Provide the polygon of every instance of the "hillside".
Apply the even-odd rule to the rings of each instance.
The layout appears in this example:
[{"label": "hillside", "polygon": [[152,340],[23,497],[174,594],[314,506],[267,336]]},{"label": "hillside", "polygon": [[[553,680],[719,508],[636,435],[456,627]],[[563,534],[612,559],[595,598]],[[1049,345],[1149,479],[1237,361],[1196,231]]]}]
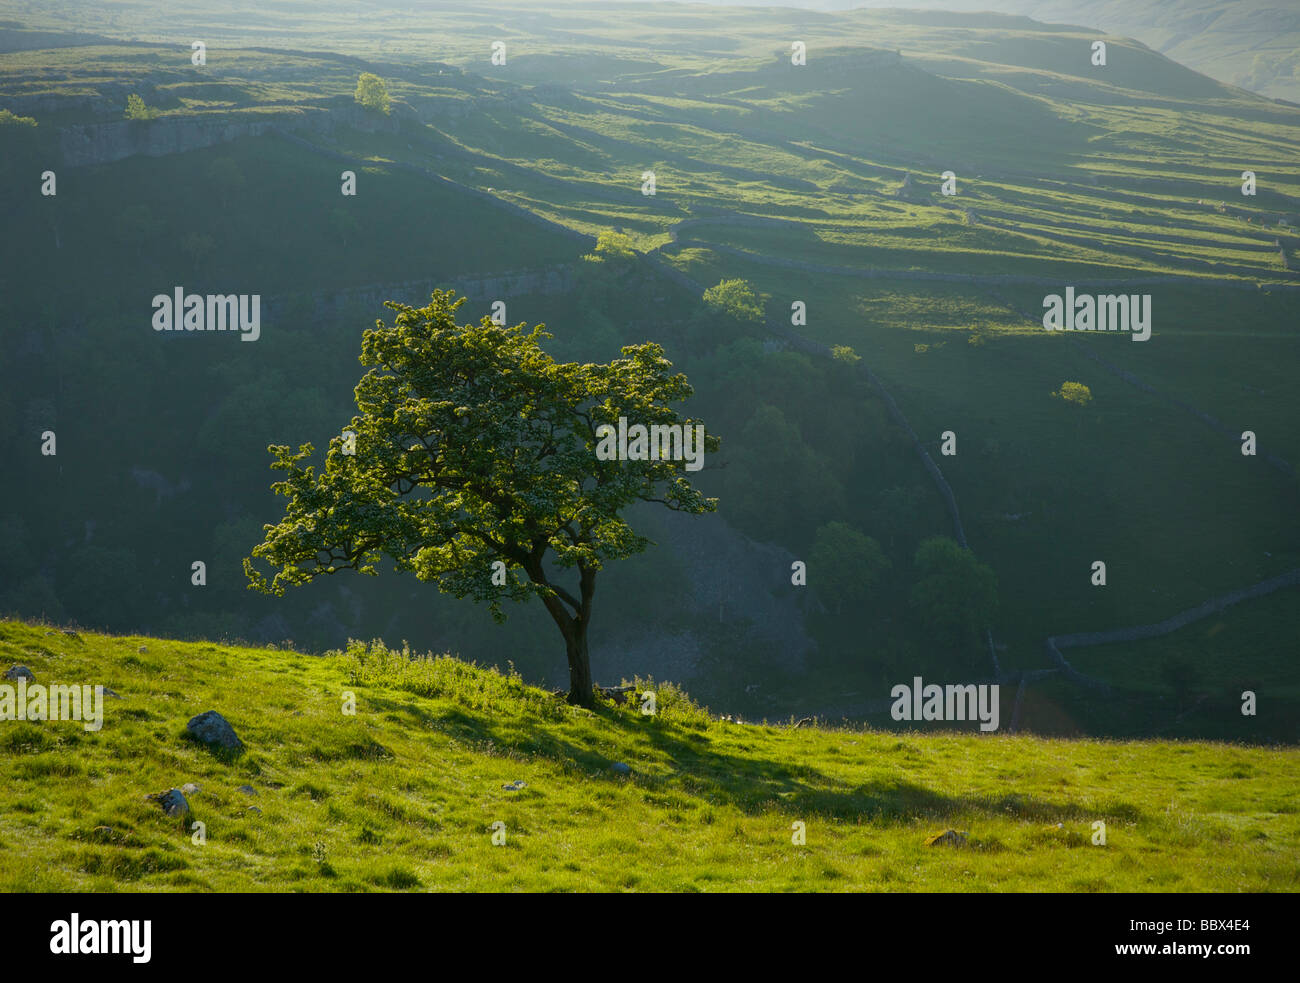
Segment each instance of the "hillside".
[{"label": "hillside", "polygon": [[[320,659],[286,650],[65,632],[45,625],[0,621],[0,661],[28,665],[38,684],[107,685],[102,728],[90,732],[79,722],[6,722],[0,732],[0,891],[474,890],[1291,891],[1300,888],[1300,801],[1293,781],[1300,753],[1217,743],[1076,741],[884,732],[718,720],[669,684],[656,685],[657,714],[609,704],[594,712],[574,708],[511,675],[446,658],[413,661],[405,653],[358,645]],[[242,754],[214,752],[186,736],[186,720],[211,709],[225,715],[246,747]],[[144,796],[191,784],[188,819],[170,817]],[[952,828],[968,835],[965,846],[925,846],[925,838]],[[1105,845],[1092,845],[1096,821],[1105,822]],[[792,843],[795,822],[805,824],[806,844]],[[491,843],[496,822],[505,823],[505,844]],[[355,695],[355,716],[343,713],[348,692]]]},{"label": "hillside", "polygon": [[[1293,664],[1300,554],[1296,365],[1300,349],[1300,109],[1233,88],[1123,33],[1106,33],[1107,65],[1090,63],[1095,27],[1005,14],[717,8],[664,4],[315,5],[269,2],[250,20],[186,0],[165,17],[140,4],[63,1],[38,10],[0,0],[0,107],[30,121],[0,116],[0,206],[19,234],[0,242],[0,448],[11,480],[0,484],[0,614],[172,638],[283,641],[315,654],[373,636],[489,663],[508,652],[525,680],[550,689],[566,681],[562,645],[539,606],[511,609],[508,625],[407,578],[337,576],[276,601],[248,593],[242,563],[277,512],[266,445],[327,442],[351,416],[360,332],[388,314],[383,301],[424,302],[433,287],[455,287],[471,320],[508,300],[509,322],[546,323],[555,358],[608,361],[624,343],[659,341],[696,390],[692,405],[723,444],[698,481],[721,505],[708,519],[636,515],[655,547],[604,572],[592,632],[593,672],[600,683],[636,674],[675,679],[705,704],[747,717],[840,716],[887,728],[889,688],[904,678],[997,682],[1020,730],[1044,735],[1300,742],[1300,687]],[[997,577],[997,606],[959,639],[943,634],[916,601],[919,545],[937,535],[960,542]],[[264,323],[257,345],[153,333],[149,298],[176,288],[260,296]],[[1066,289],[1150,296],[1151,337],[1043,331],[1043,298]],[[888,571],[854,592],[834,591],[852,564],[826,542],[846,529],[878,544]],[[741,278],[754,293],[753,318],[709,304],[706,290]],[[353,97],[360,72],[381,75],[393,99],[390,115],[361,109]],[[124,120],[125,99],[137,93],[157,117]],[[1088,387],[1087,406],[1055,398],[1066,381]],[[1238,712],[1244,689],[1261,693],[1259,716]],[[209,45],[200,67],[179,24]],[[58,171],[58,195],[43,196],[36,176]],[[629,244],[620,260],[594,250],[621,237]],[[809,561],[807,585],[791,584],[792,562]],[[44,432],[58,432],[58,456],[40,453]],[[344,171],[357,177],[357,195],[340,194]],[[1257,435],[1259,454],[1243,454],[1243,432]]]},{"label": "hillside", "polygon": [[[1283,0],[925,0],[917,5],[944,10],[999,11],[1029,16],[1038,20],[1083,25],[1133,37],[1170,58],[1218,80],[1272,97],[1300,103],[1300,10]],[[869,0],[868,6],[894,6],[889,0]]]}]

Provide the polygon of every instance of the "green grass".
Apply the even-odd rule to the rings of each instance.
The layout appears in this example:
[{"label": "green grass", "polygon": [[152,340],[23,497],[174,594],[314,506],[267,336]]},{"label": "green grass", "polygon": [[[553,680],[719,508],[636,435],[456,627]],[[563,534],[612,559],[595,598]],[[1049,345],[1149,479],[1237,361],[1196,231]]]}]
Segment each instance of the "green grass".
[{"label": "green grass", "polygon": [[[40,625],[0,621],[0,659],[30,665],[40,682],[106,683],[123,697],[107,701],[103,730],[89,734],[78,722],[0,723],[0,889],[32,891],[444,890],[1291,891],[1300,887],[1298,799],[1293,779],[1300,752],[1211,743],[1063,741],[1028,737],[901,734],[718,721],[670,684],[658,685],[658,715],[608,704],[593,712],[575,708],[505,672],[357,644],[344,653],[315,658],[290,651],[57,632]],[[210,708],[226,714],[248,747],[238,758],[217,756],[184,737],[185,720]],[[194,782],[191,820],[205,823],[206,844],[143,796]],[[970,834],[966,848],[926,848],[924,838],[950,827]],[[1106,846],[1092,846],[1092,823],[1106,822]],[[491,825],[505,823],[506,845],[492,845]],[[806,845],[792,844],[794,822],[806,823]],[[345,692],[356,693],[356,715],[342,713]],[[631,765],[629,777],[610,769],[616,761]]]}]

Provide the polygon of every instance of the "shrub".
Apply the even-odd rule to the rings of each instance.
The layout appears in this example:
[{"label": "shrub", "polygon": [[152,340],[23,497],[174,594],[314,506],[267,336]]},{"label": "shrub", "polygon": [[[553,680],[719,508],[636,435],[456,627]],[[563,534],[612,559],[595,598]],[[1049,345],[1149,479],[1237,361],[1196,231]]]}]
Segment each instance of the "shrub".
[{"label": "shrub", "polygon": [[128,98],[125,113],[126,118],[132,120],[148,120],[157,117],[159,111],[155,108],[147,107],[141,97],[137,94],[130,94]]},{"label": "shrub", "polygon": [[1062,383],[1060,389],[1052,393],[1052,397],[1080,406],[1086,406],[1090,404],[1093,398],[1090,389],[1087,385],[1077,382],[1068,381]]}]

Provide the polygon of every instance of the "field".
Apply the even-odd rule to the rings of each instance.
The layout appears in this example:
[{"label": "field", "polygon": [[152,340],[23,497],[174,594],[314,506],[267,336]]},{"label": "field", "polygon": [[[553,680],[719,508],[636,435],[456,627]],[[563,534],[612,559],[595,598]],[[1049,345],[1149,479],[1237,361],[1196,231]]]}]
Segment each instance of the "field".
[{"label": "field", "polygon": [[[289,651],[80,634],[11,621],[0,623],[0,659],[25,663],[44,684],[93,681],[120,694],[105,699],[103,729],[88,733],[80,722],[6,723],[0,757],[0,891],[526,890],[749,891],[1295,891],[1300,881],[1295,751],[1198,742],[1063,740],[719,721],[672,687],[657,687],[657,714],[608,703],[594,711],[574,708],[512,674],[362,645],[322,658]],[[216,754],[186,737],[185,721],[210,708],[225,714],[247,747],[242,755]],[[190,783],[190,816],[172,819],[144,796]],[[951,828],[967,835],[964,846],[925,846],[926,838]],[[496,822],[504,823],[505,842],[491,842]],[[804,823],[805,843],[795,845],[794,823]],[[343,712],[348,692],[355,696],[355,716]]]}]

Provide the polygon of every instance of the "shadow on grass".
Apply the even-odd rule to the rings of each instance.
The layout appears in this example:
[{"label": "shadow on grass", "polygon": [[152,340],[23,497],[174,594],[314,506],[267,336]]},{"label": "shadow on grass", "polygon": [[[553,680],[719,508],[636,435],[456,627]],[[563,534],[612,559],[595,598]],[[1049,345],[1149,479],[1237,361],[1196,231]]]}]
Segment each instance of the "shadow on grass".
[{"label": "shadow on grass", "polygon": [[186,741],[196,749],[206,752],[215,759],[225,764],[236,764],[246,753],[246,747],[226,748],[216,744],[210,744],[201,740],[188,731],[184,731],[181,735],[182,739]]},{"label": "shadow on grass", "polygon": [[695,745],[689,733],[679,734],[667,727],[647,726],[626,713],[604,705],[596,710],[594,723],[617,730],[626,742],[647,743],[659,754],[651,769],[625,777],[610,769],[615,760],[600,747],[610,741],[576,731],[564,738],[551,727],[523,718],[494,719],[487,713],[454,706],[434,715],[394,700],[370,697],[375,709],[411,713],[422,724],[481,752],[547,759],[585,780],[618,783],[630,781],[649,792],[676,792],[713,804],[727,804],[751,815],[775,809],[795,817],[823,816],[848,821],[894,824],[975,814],[1046,823],[1103,818],[1137,820],[1141,812],[1125,802],[1111,802],[1103,810],[1021,794],[951,795],[897,777],[855,785],[827,775],[815,767],[748,755],[735,755]]}]

